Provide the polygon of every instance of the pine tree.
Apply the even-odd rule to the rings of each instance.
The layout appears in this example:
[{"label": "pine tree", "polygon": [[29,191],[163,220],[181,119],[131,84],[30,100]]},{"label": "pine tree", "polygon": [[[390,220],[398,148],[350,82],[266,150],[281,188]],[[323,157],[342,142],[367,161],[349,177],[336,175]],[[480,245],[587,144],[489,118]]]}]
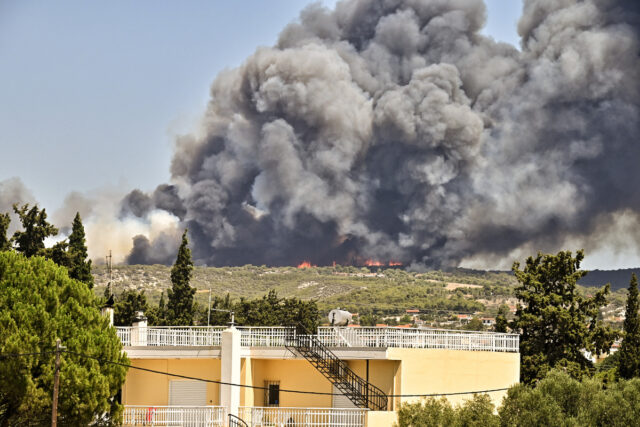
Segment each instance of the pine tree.
[{"label": "pine tree", "polygon": [[167,319],[167,324],[172,325],[192,325],[195,311],[194,300],[195,288],[190,286],[190,282],[193,270],[193,264],[191,256],[191,252],[188,246],[187,231],[186,229],[182,237],[182,241],[178,251],[177,258],[171,270],[171,276],[172,288],[168,290]]},{"label": "pine tree", "polygon": [[10,222],[10,218],[8,213],[3,213],[5,214],[0,214],[0,251],[10,250],[11,246],[10,241],[7,237],[7,233]]},{"label": "pine tree", "polygon": [[[128,361],[116,332],[97,308],[98,302],[92,291],[82,284],[67,277],[66,271],[51,261],[38,257],[28,258],[13,251],[0,252],[0,353],[23,353],[21,357],[0,357],[0,426],[46,426],[51,421],[54,355],[52,350],[57,337],[70,353],[63,353],[60,375],[60,398],[58,402],[58,425],[70,426],[103,425],[122,425],[121,408],[116,398],[125,380]],[[82,355],[89,355],[102,360],[110,360],[124,365],[99,363]]]},{"label": "pine tree", "polygon": [[45,209],[39,210],[37,204],[30,209],[28,203],[19,208],[14,203],[13,207],[14,211],[19,217],[22,224],[23,231],[16,231],[11,240],[16,243],[16,251],[23,253],[27,257],[38,255],[45,249],[44,240],[48,237],[58,235],[58,229],[51,224],[47,222],[47,215]]},{"label": "pine tree", "polygon": [[93,287],[94,279],[91,273],[91,260],[87,260],[88,254],[85,239],[85,233],[79,212],[78,214],[77,212],[72,225],[72,231],[69,237],[68,252],[70,261],[69,276],[82,282],[87,284],[90,289]]},{"label": "pine tree", "polygon": [[528,257],[524,271],[519,271],[519,263],[515,262],[512,269],[520,285],[515,291],[516,296],[522,303],[517,310],[514,328],[521,333],[520,343],[521,357],[521,380],[528,384],[544,377],[550,369],[556,367],[565,369],[573,377],[579,378],[593,370],[593,363],[583,355],[583,349],[599,355],[609,349],[618,334],[597,320],[599,309],[607,304],[606,296],[609,292],[609,284],[602,288],[592,298],[585,298],[577,292],[576,284],[587,272],[580,270],[580,264],[584,257],[584,251],[577,251],[575,259],[570,251],[562,251],[555,255],[544,255],[539,252],[536,258]]},{"label": "pine tree", "polygon": [[619,357],[619,366],[618,370],[619,374],[622,378],[629,379],[635,377],[640,377],[640,320],[638,312],[639,308],[638,289],[638,282],[635,273],[632,273],[631,280],[629,285],[624,324],[623,323],[624,334],[624,338],[621,345]]}]

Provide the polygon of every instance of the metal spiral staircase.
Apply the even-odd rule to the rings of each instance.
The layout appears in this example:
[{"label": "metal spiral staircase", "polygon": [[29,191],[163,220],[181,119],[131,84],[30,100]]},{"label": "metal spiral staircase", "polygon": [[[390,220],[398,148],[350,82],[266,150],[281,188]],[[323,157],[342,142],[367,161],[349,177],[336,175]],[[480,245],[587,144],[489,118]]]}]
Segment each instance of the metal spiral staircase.
[{"label": "metal spiral staircase", "polygon": [[304,357],[356,406],[360,408],[367,408],[378,411],[386,411],[388,398],[384,392],[353,372],[344,361],[340,359],[314,335],[310,333],[302,326],[298,326],[296,332],[289,335],[285,341],[285,345],[287,349]]}]

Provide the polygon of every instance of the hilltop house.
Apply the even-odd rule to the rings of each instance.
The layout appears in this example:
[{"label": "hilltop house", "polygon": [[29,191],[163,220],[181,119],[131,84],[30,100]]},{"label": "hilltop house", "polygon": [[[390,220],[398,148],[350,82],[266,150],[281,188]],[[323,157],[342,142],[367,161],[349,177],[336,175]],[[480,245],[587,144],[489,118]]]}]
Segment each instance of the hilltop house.
[{"label": "hilltop house", "polygon": [[[389,427],[395,420],[395,411],[401,403],[415,401],[425,394],[467,393],[487,390],[494,403],[499,404],[508,387],[519,381],[519,335],[444,330],[379,327],[320,327],[310,334],[283,327],[149,327],[142,318],[131,327],[116,327],[132,366],[143,369],[129,369],[122,391],[125,425],[262,426],[298,426]],[[471,394],[455,394],[447,397],[454,403],[469,398]]]}]

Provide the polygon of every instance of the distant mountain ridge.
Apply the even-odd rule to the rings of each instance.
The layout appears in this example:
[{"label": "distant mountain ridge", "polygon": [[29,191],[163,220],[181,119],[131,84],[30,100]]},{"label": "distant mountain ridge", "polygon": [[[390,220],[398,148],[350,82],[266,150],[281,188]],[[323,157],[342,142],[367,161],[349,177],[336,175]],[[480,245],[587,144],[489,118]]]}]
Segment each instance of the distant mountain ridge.
[{"label": "distant mountain ridge", "polygon": [[579,281],[579,284],[586,286],[590,286],[601,287],[608,283],[610,283],[612,291],[628,287],[631,278],[631,274],[634,273],[638,276],[640,276],[640,267],[635,268],[633,268],[614,270],[589,270],[589,273]]}]

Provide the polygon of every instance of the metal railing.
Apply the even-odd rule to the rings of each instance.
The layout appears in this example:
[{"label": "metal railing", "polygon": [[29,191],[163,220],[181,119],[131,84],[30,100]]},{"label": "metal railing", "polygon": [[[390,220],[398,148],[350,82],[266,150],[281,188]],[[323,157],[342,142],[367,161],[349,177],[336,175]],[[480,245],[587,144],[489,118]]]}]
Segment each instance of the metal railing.
[{"label": "metal railing", "polygon": [[254,427],[273,426],[282,426],[337,427],[364,427],[366,409],[311,408],[266,407],[240,407],[238,415],[250,426]]},{"label": "metal railing", "polygon": [[[456,330],[379,327],[318,327],[317,338],[325,345],[331,347],[417,348],[430,348],[474,351],[519,352],[519,334],[480,332]],[[139,328],[123,327],[116,327],[116,331],[124,346],[221,346],[221,334],[225,327],[154,327]],[[285,327],[237,327],[241,332],[241,345],[247,347],[285,347],[285,338],[295,332],[295,328]]]},{"label": "metal railing", "polygon": [[182,426],[205,427],[225,427],[227,424],[227,411],[225,407],[219,406],[139,406],[128,405],[124,407],[123,416],[123,426]]},{"label": "metal railing", "polygon": [[297,335],[292,334],[287,341],[287,347],[298,353],[306,359],[314,366],[328,379],[356,406],[360,408],[369,408],[375,410],[386,410],[388,402],[387,396],[383,391],[352,371],[344,361],[339,358],[323,343],[315,335],[309,334],[301,324]]},{"label": "metal railing", "polygon": [[382,328],[374,327],[354,327],[350,328],[338,327],[319,327],[317,332],[319,340],[329,347],[360,347],[401,348],[430,348],[474,351],[519,352],[519,334],[514,334],[481,332],[454,330],[400,328],[386,327]]}]

